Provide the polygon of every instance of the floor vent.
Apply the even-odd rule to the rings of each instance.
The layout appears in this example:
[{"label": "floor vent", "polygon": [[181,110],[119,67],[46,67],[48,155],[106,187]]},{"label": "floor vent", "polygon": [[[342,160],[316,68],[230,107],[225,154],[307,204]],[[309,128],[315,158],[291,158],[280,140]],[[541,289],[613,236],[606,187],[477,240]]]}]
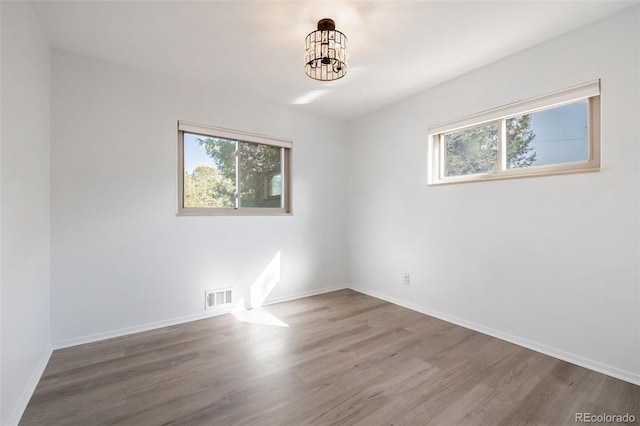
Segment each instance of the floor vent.
[{"label": "floor vent", "polygon": [[232,303],[232,289],[216,289],[205,291],[205,309],[207,310],[212,309],[217,306],[228,305]]}]

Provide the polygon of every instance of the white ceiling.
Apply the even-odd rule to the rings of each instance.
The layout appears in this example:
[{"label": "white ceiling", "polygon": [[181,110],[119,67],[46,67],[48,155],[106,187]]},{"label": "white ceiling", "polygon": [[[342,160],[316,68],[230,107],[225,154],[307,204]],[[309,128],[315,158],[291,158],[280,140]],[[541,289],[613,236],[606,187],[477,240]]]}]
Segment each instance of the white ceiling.
[{"label": "white ceiling", "polygon": [[[53,47],[139,69],[189,80],[226,92],[239,93],[276,104],[307,110],[346,120],[353,119],[422,90],[614,13],[638,2],[592,1],[516,1],[506,2],[482,1],[466,2],[400,1],[336,2],[252,1],[166,2],[144,1],[35,2],[36,12]],[[337,28],[349,37],[350,69],[343,79],[333,82],[319,82],[306,77],[303,71],[303,38],[315,28],[318,20],[326,17],[334,19]]]}]

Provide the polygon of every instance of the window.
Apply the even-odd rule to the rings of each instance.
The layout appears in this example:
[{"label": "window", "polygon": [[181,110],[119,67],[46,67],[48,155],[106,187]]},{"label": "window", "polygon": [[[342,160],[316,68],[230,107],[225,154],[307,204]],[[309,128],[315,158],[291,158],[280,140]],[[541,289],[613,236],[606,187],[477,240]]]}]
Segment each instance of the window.
[{"label": "window", "polygon": [[429,128],[429,184],[441,184],[594,171],[600,170],[600,80],[569,88],[563,91],[516,103]]},{"label": "window", "polygon": [[179,141],[179,215],[264,215],[287,214],[291,212],[290,201],[289,159],[292,142],[265,136],[180,121],[178,125]]}]

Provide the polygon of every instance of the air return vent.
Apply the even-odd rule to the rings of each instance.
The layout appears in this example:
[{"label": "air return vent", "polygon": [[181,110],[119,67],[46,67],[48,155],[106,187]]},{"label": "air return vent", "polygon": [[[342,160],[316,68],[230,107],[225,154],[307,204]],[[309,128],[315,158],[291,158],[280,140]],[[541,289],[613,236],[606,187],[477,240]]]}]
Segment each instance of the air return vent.
[{"label": "air return vent", "polygon": [[232,303],[232,291],[231,287],[226,289],[219,289],[209,290],[205,291],[205,309],[207,310],[212,309],[217,306],[228,305]]}]

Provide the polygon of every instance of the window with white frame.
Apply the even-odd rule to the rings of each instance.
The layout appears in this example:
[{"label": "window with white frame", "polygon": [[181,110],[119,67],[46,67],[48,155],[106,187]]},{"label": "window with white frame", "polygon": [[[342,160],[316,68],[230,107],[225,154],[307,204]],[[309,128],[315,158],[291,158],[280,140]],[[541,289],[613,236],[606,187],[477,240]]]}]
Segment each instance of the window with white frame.
[{"label": "window with white frame", "polygon": [[179,186],[178,215],[274,215],[291,213],[289,160],[292,147],[291,141],[260,135],[182,121],[178,121],[179,145],[178,166]]},{"label": "window with white frame", "polygon": [[600,82],[597,80],[554,93],[515,103],[449,122],[429,127],[429,184],[441,184],[571,173],[598,171],[600,167]]}]

